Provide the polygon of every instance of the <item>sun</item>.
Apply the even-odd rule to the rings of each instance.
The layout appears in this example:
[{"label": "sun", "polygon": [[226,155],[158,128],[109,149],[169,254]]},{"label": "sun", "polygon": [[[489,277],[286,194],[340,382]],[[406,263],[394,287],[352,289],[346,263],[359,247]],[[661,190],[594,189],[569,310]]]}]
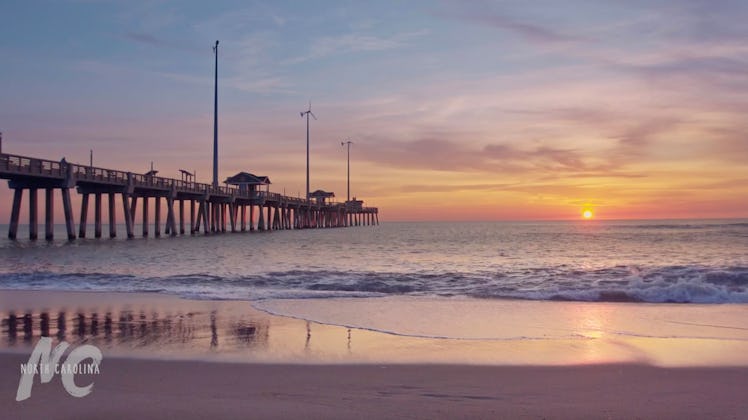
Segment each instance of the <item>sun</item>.
[{"label": "sun", "polygon": [[591,219],[593,216],[593,214],[591,210],[589,209],[585,209],[582,214],[583,218],[586,219]]}]

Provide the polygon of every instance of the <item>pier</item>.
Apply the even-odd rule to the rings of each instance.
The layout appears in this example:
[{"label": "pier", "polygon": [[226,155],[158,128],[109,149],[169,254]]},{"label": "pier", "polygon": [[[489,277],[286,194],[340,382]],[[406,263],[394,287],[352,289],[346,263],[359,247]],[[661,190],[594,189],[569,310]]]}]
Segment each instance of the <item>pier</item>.
[{"label": "pier", "polygon": [[[44,236],[46,240],[54,240],[54,195],[57,190],[61,193],[68,241],[87,237],[88,213],[91,199],[93,195],[94,238],[102,238],[103,203],[106,198],[109,238],[117,237],[117,205],[121,206],[127,238],[134,238],[136,215],[139,209],[142,219],[142,237],[150,236],[149,206],[153,205],[153,237],[167,235],[171,236],[202,233],[207,235],[216,233],[379,225],[378,208],[364,207],[361,201],[354,200],[343,203],[329,203],[324,199],[308,200],[265,191],[227,186],[218,186],[190,181],[91,166],[39,158],[0,153],[0,179],[7,179],[9,187],[14,191],[8,237],[15,241],[21,217],[23,195],[28,194],[29,239],[38,240],[39,193],[43,190],[45,201]],[[77,233],[71,198],[71,188],[82,196]],[[166,221],[161,221],[162,205],[166,205]]]}]

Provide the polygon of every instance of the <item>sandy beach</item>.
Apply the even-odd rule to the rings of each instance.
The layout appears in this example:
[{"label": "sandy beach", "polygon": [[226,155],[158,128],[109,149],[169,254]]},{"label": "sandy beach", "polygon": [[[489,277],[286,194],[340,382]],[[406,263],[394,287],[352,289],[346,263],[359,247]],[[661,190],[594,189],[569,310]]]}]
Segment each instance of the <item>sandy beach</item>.
[{"label": "sandy beach", "polygon": [[748,414],[744,392],[748,383],[748,368],[659,368],[637,365],[607,365],[552,367],[522,367],[434,365],[302,365],[248,364],[120,359],[105,360],[92,394],[82,399],[69,397],[57,379],[46,385],[35,384],[32,397],[20,404],[12,400],[18,381],[18,364],[25,360],[21,355],[0,355],[2,401],[0,408],[6,418],[186,418],[558,418],[745,418]]},{"label": "sandy beach", "polygon": [[[195,301],[157,294],[137,294],[33,291],[1,291],[0,300],[3,321],[0,360],[0,410],[10,418],[299,418],[704,418],[742,418],[748,416],[748,403],[742,395],[748,384],[748,366],[709,365],[712,353],[695,366],[663,367],[644,362],[615,362],[621,353],[611,353],[613,362],[601,363],[606,357],[586,358],[591,352],[604,353],[613,346],[600,339],[570,340],[453,340],[403,336],[312,322],[260,312],[243,301]],[[66,392],[59,377],[43,385],[36,378],[29,400],[14,402],[20,378],[20,365],[28,360],[32,348],[43,334],[72,345],[95,344],[104,355],[100,374],[77,377],[78,386],[94,382],[93,393],[83,398],[73,398]],[[569,356],[552,357],[553,351],[567,352],[570,347],[579,349],[578,360],[593,360],[592,364],[567,362]],[[699,340],[689,340],[693,349],[700,349]],[[427,309],[423,301],[416,309]],[[675,351],[689,352],[688,346]]]}]

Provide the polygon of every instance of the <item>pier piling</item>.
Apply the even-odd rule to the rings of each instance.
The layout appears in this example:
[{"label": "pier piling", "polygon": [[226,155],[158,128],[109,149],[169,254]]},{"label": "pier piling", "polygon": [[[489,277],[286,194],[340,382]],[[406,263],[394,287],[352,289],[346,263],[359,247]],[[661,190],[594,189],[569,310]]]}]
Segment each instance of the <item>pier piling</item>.
[{"label": "pier piling", "polygon": [[123,211],[125,219],[126,227],[127,238],[130,239],[134,238],[134,213],[130,210],[132,210],[132,205],[128,202],[129,198],[128,194],[123,192],[122,194]]},{"label": "pier piling", "polygon": [[115,192],[108,192],[109,216],[109,234],[110,238],[116,238],[116,223],[115,200]]},{"label": "pier piling", "polygon": [[180,225],[179,232],[180,236],[185,234],[185,211],[184,200],[180,198],[179,203],[179,221]]},{"label": "pier piling", "polygon": [[30,240],[38,240],[38,192],[36,188],[29,188],[29,236]]},{"label": "pier piling", "polygon": [[161,197],[158,196],[154,197],[155,202],[154,209],[154,237],[161,237],[161,227],[160,223],[161,211]]},{"label": "pier piling", "polygon": [[15,188],[14,191],[14,197],[12,206],[11,217],[8,236],[10,240],[11,239],[15,240],[17,236],[18,224],[19,224],[20,210],[23,191],[21,188]]},{"label": "pier piling", "polygon": [[54,240],[54,211],[53,188],[46,188],[45,191],[45,240]]},{"label": "pier piling", "polygon": [[95,199],[95,207],[94,211],[95,215],[95,238],[101,238],[102,234],[102,200],[101,193],[96,193],[94,197]]},{"label": "pier piling", "polygon": [[73,214],[69,188],[62,188],[63,209],[64,213],[67,234],[68,240],[74,240],[76,237],[75,233],[74,218]]},{"label": "pier piling", "polygon": [[196,218],[195,211],[196,211],[195,206],[196,201],[192,199],[190,201],[190,230],[191,234],[195,234],[196,227],[195,216]]},{"label": "pier piling", "polygon": [[149,218],[148,211],[149,205],[148,201],[149,201],[147,196],[142,196],[142,237],[148,237],[149,233]]},{"label": "pier piling", "polygon": [[89,200],[89,194],[87,193],[82,194],[81,208],[79,228],[79,238],[85,238],[86,236],[87,220],[87,216]]}]

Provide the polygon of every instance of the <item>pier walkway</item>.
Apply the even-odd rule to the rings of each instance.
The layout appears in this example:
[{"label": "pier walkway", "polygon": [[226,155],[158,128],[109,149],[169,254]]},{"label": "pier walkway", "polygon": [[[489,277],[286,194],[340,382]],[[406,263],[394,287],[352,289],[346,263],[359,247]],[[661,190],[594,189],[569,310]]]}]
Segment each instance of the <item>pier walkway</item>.
[{"label": "pier walkway", "polygon": [[[128,238],[134,238],[136,214],[139,206],[142,219],[142,236],[149,236],[149,205],[154,205],[153,236],[161,236],[161,205],[166,205],[166,219],[163,225],[165,235],[206,234],[225,232],[341,227],[379,224],[377,208],[360,206],[360,202],[328,203],[306,200],[265,191],[244,191],[234,187],[220,186],[136,173],[31,157],[0,153],[0,179],[9,179],[9,187],[14,191],[8,237],[16,240],[24,191],[28,193],[29,239],[38,239],[38,191],[43,190],[45,194],[45,239],[53,240],[55,189],[61,192],[68,240],[87,236],[89,199],[94,196],[94,238],[102,237],[102,211],[103,197],[107,197],[109,237],[117,237],[116,202],[120,198]],[[82,197],[78,228],[76,232],[70,191],[74,187]]]}]

